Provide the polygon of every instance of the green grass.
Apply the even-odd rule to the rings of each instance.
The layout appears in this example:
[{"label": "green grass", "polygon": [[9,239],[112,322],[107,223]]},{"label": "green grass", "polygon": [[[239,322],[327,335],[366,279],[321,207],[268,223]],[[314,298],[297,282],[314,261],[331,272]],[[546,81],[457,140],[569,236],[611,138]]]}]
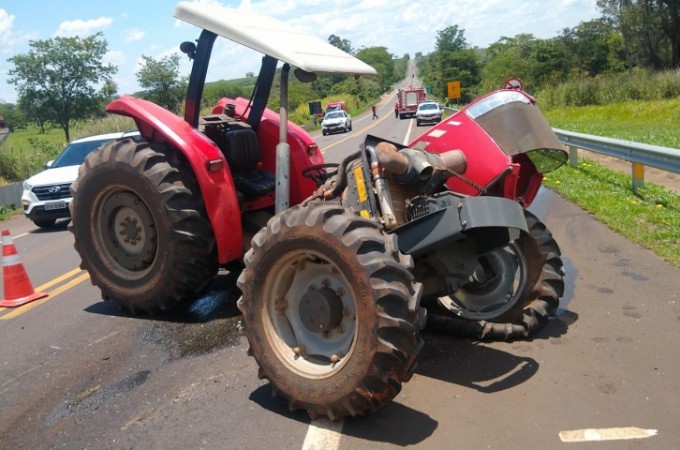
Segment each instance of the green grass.
[{"label": "green grass", "polygon": [[4,205],[0,205],[0,222],[6,220],[7,220],[14,216],[23,214],[23,210],[21,208]]},{"label": "green grass", "polygon": [[680,193],[668,190],[652,183],[647,183],[633,194],[631,176],[611,170],[591,160],[581,159],[577,167],[567,165],[545,176],[544,185],[568,200],[578,205],[613,230],[633,241],[651,250],[660,257],[676,267],[680,267]]},{"label": "green grass", "polygon": [[[680,268],[680,194],[648,182],[634,194],[630,173],[622,173],[608,169],[591,160],[582,159],[576,168],[567,165],[554,172],[547,174],[545,181],[546,186],[590,213],[598,220],[629,239],[653,251],[659,256],[675,266]],[[555,108],[543,112],[552,127],[588,134],[621,139],[680,149],[680,98],[667,100],[647,101],[628,101],[603,105],[575,107],[571,106]]]},{"label": "green grass", "polygon": [[648,101],[631,101],[602,105],[579,107],[570,106],[543,110],[544,115],[552,127],[577,132],[594,135],[621,139],[673,148],[680,149],[680,98],[670,100]]},{"label": "green grass", "polygon": [[[23,129],[16,129],[8,135],[5,141],[0,147],[0,179],[1,183],[20,181],[42,170],[45,163],[56,157],[66,144],[64,133],[60,128],[48,128],[42,134],[37,126],[30,126]],[[113,115],[103,119],[79,122],[70,129],[71,140],[85,136],[117,131],[124,131],[136,129],[134,122],[126,117]]]}]

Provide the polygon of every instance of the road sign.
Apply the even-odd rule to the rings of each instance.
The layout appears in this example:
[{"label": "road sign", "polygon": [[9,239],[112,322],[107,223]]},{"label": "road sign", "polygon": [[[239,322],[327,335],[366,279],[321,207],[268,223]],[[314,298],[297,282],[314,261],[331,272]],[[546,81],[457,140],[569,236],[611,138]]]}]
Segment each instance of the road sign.
[{"label": "road sign", "polygon": [[505,82],[505,84],[504,88],[506,89],[510,89],[523,90],[523,85],[522,81],[517,78],[511,78]]},{"label": "road sign", "polygon": [[460,81],[449,81],[447,84],[447,95],[448,99],[457,99],[461,97],[460,90]]}]

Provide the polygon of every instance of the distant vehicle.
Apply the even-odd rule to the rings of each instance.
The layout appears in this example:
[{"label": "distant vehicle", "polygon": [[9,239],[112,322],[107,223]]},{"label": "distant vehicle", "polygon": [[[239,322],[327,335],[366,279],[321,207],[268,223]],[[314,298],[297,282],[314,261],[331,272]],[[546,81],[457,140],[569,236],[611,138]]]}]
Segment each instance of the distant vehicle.
[{"label": "distant vehicle", "polygon": [[346,105],[344,101],[334,101],[336,102],[331,102],[326,105],[326,112],[342,110],[343,111],[347,111],[347,109]]},{"label": "distant vehicle", "polygon": [[336,132],[347,132],[352,130],[352,121],[350,116],[343,109],[327,112],[321,124],[322,132],[323,136]]},{"label": "distant vehicle", "polygon": [[417,105],[426,100],[426,93],[424,88],[420,87],[419,88],[413,87],[406,87],[408,88],[398,90],[398,100],[399,107],[398,114],[400,119],[409,118],[414,117],[417,109]]},{"label": "distant vehicle", "polygon": [[423,102],[418,105],[416,113],[416,125],[419,126],[424,123],[437,123],[441,121],[442,111],[438,103],[430,101],[426,101],[428,102]]},{"label": "distant vehicle", "polygon": [[309,108],[310,116],[314,116],[312,117],[315,118],[315,124],[323,119],[325,113],[323,111],[321,107],[321,102],[319,101],[313,101],[308,103]]},{"label": "distant vehicle", "polygon": [[53,226],[57,219],[71,218],[69,205],[72,201],[70,187],[77,177],[79,168],[88,154],[103,144],[113,140],[126,137],[139,136],[139,132],[135,131],[119,132],[96,135],[76,139],[63,149],[56,159],[47,163],[45,170],[29,178],[23,182],[22,204],[24,213],[38,227],[45,228]]}]

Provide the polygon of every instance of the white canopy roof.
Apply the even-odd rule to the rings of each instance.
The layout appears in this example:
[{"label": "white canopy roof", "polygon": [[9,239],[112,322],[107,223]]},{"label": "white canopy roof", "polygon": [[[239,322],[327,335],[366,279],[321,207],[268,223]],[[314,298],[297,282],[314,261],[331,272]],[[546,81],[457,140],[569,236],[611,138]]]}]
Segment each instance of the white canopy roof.
[{"label": "white canopy roof", "polygon": [[204,4],[185,2],[180,2],[175,9],[174,17],[207,30],[308,72],[337,73],[359,75],[375,75],[377,71],[367,64],[318,38],[272,18],[212,4]]}]

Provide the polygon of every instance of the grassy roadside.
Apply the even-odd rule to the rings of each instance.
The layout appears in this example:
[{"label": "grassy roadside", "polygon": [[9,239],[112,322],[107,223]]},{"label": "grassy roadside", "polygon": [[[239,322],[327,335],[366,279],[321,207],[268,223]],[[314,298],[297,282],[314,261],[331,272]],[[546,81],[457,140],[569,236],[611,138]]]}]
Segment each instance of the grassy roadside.
[{"label": "grassy roadside", "polygon": [[[630,174],[613,171],[591,160],[580,159],[578,167],[565,166],[545,176],[545,185],[566,199],[576,204],[593,215],[596,219],[634,242],[646,247],[671,264],[680,268],[680,193],[648,182],[634,194]],[[680,99],[653,101],[630,101],[605,105],[578,107],[561,107],[543,112],[552,127],[583,133],[610,137],[680,149]]]},{"label": "grassy roadside", "polygon": [[629,101],[604,105],[577,107],[561,107],[542,111],[552,127],[581,133],[614,138],[680,149],[680,98],[668,100],[646,101]]},{"label": "grassy roadside", "polygon": [[669,263],[680,269],[680,192],[672,191],[649,182],[633,194],[630,175],[611,170],[594,161],[585,158],[580,160],[577,167],[565,166],[545,176],[543,184],[569,201],[576,204],[614,231],[647,248]]}]

